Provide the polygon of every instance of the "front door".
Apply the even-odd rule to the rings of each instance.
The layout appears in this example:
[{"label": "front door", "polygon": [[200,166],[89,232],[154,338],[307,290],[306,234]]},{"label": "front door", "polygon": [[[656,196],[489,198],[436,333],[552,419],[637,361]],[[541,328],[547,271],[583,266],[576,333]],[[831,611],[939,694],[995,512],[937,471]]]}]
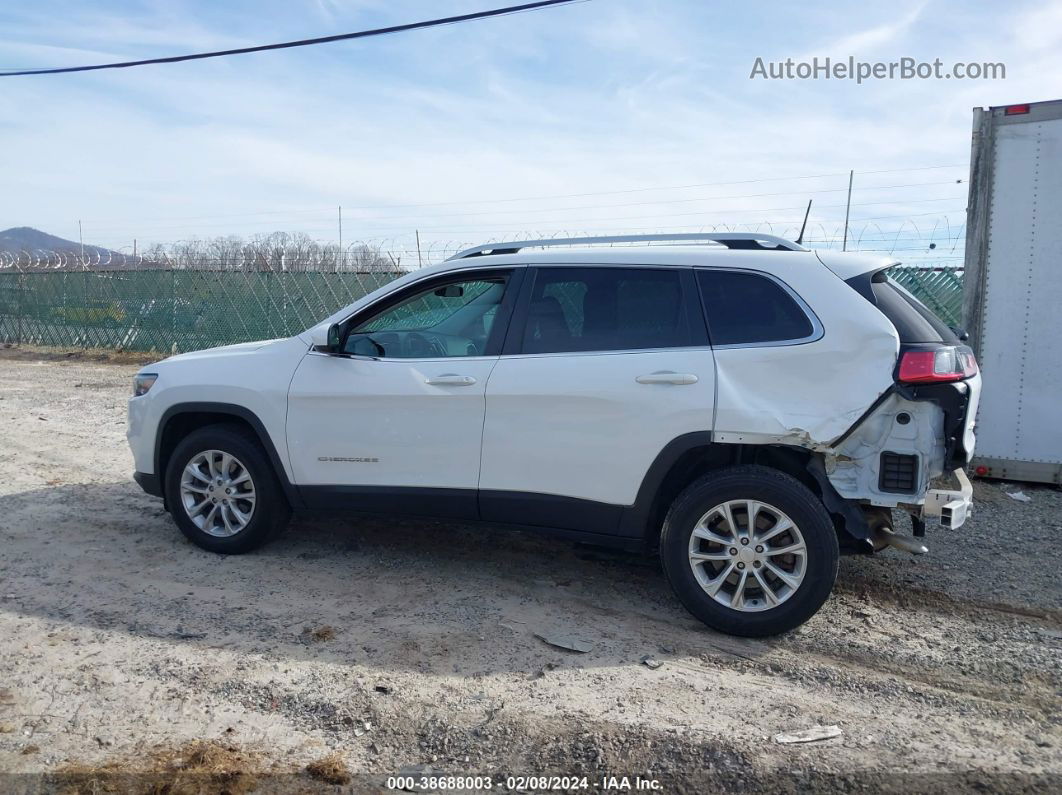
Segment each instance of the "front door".
[{"label": "front door", "polygon": [[473,270],[416,284],[359,313],[344,324],[341,355],[310,352],[299,366],[289,389],[287,435],[294,479],[312,506],[448,516],[475,516],[486,385],[497,358],[508,317],[508,291],[514,287],[513,271]]}]

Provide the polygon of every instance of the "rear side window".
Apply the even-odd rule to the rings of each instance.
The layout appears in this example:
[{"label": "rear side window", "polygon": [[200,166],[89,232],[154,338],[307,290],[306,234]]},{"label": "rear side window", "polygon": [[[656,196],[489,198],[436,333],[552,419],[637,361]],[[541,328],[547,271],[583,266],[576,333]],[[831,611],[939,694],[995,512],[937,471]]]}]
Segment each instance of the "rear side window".
[{"label": "rear side window", "polygon": [[697,269],[697,278],[704,305],[712,346],[784,342],[806,339],[814,334],[814,326],[805,312],[788,292],[774,280],[756,273],[707,269]]},{"label": "rear side window", "polygon": [[526,353],[543,353],[651,349],[688,346],[691,340],[680,269],[600,268],[584,268],[550,267],[537,269],[528,307],[522,349]]},{"label": "rear side window", "polygon": [[958,341],[951,329],[916,298],[905,289],[886,276],[883,272],[879,272],[871,279],[871,289],[876,307],[894,324],[901,343],[954,343]]}]

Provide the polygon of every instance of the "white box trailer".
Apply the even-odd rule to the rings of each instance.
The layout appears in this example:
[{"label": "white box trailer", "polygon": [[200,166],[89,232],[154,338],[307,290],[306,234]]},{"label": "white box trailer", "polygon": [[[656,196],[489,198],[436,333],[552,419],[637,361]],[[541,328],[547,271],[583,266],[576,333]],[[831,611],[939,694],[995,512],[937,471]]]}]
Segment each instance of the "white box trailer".
[{"label": "white box trailer", "polygon": [[977,441],[972,470],[981,476],[1062,484],[1062,100],[974,109],[964,286],[963,320],[985,378],[976,421]]}]

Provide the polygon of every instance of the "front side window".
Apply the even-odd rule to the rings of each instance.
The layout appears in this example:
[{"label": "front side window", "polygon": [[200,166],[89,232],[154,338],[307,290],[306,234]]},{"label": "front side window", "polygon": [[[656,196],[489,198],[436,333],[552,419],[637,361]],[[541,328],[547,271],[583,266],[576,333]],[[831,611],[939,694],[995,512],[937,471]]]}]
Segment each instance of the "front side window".
[{"label": "front side window", "polygon": [[499,276],[446,282],[418,291],[383,310],[364,319],[358,319],[348,334],[343,347],[344,353],[382,358],[441,358],[485,355],[492,328],[506,288],[507,277]]},{"label": "front side window", "polygon": [[707,269],[697,269],[697,278],[703,301],[712,346],[782,343],[805,340],[813,335],[814,328],[810,319],[797,302],[780,284],[764,275],[748,272]]},{"label": "front side window", "polygon": [[686,346],[692,344],[685,304],[681,273],[677,269],[587,268],[550,267],[538,269],[532,290],[523,337],[522,351],[526,353],[547,353],[650,349]]}]

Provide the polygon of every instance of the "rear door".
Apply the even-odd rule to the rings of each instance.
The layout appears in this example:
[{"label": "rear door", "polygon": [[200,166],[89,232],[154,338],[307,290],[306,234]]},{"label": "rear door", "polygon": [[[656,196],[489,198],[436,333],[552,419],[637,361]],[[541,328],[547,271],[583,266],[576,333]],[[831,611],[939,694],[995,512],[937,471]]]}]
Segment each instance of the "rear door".
[{"label": "rear door", "polygon": [[545,266],[529,270],[501,357],[488,380],[480,484],[480,508],[482,519],[616,533],[623,506],[631,506],[653,460],[670,441],[688,432],[710,432],[713,413],[714,362],[691,269],[679,267]]}]

